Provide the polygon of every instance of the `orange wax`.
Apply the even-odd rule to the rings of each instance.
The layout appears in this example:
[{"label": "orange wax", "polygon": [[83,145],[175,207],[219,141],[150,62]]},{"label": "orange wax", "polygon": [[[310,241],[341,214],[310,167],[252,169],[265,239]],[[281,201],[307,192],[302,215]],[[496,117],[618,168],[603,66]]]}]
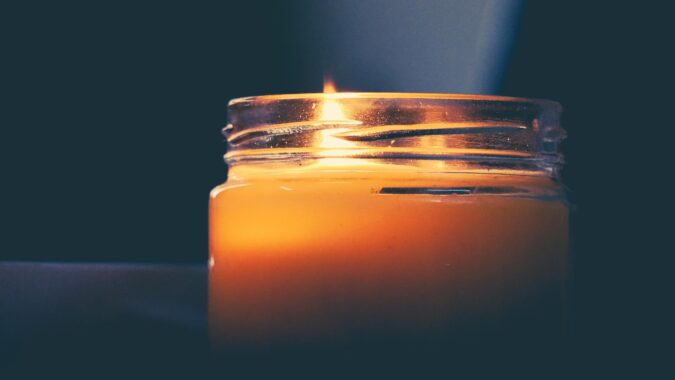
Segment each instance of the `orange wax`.
[{"label": "orange wax", "polygon": [[329,344],[344,345],[383,338],[412,342],[450,339],[475,333],[516,335],[528,330],[536,334],[560,331],[564,312],[564,290],[567,267],[568,209],[562,198],[545,195],[547,189],[557,192],[554,181],[542,176],[409,172],[398,167],[394,170],[364,167],[336,167],[330,163],[323,168],[303,168],[258,173],[243,166],[232,172],[227,183],[212,190],[210,202],[210,240],[209,313],[211,337],[216,346],[239,347],[263,347],[279,345]]}]

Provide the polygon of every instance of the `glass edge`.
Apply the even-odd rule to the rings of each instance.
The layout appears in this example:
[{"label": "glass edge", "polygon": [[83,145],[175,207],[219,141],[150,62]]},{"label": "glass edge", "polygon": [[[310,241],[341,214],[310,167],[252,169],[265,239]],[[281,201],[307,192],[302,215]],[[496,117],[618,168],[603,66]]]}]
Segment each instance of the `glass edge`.
[{"label": "glass edge", "polygon": [[249,103],[267,103],[275,101],[287,100],[312,99],[409,99],[432,100],[464,100],[508,102],[529,103],[562,109],[561,103],[555,101],[546,99],[517,97],[490,95],[466,94],[440,93],[408,93],[386,92],[338,92],[334,93],[308,93],[265,95],[242,97],[232,99],[227,103],[228,107],[238,105]]}]

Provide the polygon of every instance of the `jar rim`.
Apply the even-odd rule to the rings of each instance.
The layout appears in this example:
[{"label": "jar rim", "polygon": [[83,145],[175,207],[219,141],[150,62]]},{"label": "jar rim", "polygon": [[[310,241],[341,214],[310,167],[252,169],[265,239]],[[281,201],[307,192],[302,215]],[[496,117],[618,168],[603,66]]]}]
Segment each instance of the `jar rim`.
[{"label": "jar rim", "polygon": [[280,94],[271,94],[240,97],[232,99],[228,102],[228,106],[255,103],[266,103],[278,100],[298,100],[302,99],[311,100],[331,98],[334,99],[401,99],[440,100],[460,100],[464,101],[471,100],[489,102],[511,102],[536,104],[552,108],[558,112],[562,109],[562,105],[558,101],[540,98],[535,98],[517,97],[497,95],[473,94],[447,93],[387,92],[337,92],[333,93],[302,93]]}]

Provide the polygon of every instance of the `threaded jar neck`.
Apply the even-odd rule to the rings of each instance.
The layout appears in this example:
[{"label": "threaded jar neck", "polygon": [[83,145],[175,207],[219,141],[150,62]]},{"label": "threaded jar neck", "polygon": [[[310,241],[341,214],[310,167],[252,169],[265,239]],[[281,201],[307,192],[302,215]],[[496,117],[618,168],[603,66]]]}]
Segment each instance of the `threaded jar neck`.
[{"label": "threaded jar neck", "polygon": [[235,99],[228,104],[228,125],[222,130],[227,139],[226,163],[230,166],[244,164],[317,162],[334,163],[338,160],[372,160],[394,164],[412,164],[428,169],[457,172],[498,172],[548,176],[556,178],[564,160],[559,151],[559,144],[566,134],[560,126],[561,105],[552,101],[517,98],[469,95],[397,93],[331,93],[322,94],[273,95]]}]

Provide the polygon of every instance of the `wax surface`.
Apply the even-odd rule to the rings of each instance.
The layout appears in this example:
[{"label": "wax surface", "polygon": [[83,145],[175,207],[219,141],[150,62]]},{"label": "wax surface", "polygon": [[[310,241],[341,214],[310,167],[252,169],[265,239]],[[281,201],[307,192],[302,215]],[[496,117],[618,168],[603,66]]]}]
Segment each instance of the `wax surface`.
[{"label": "wax surface", "polygon": [[[489,188],[548,188],[553,186],[547,178],[505,175],[466,174],[435,174],[411,176],[407,173],[307,172],[298,175],[274,174],[244,179],[235,176],[212,192],[210,207],[210,260],[209,313],[211,334],[215,345],[262,346],[280,344],[330,343],[341,344],[385,337],[413,341],[437,340],[464,334],[495,334],[528,330],[536,333],[560,330],[564,312],[564,297],[567,266],[568,210],[563,200],[530,193],[523,195],[452,193],[426,195],[424,189]],[[382,188],[404,190],[383,195]]]}]

